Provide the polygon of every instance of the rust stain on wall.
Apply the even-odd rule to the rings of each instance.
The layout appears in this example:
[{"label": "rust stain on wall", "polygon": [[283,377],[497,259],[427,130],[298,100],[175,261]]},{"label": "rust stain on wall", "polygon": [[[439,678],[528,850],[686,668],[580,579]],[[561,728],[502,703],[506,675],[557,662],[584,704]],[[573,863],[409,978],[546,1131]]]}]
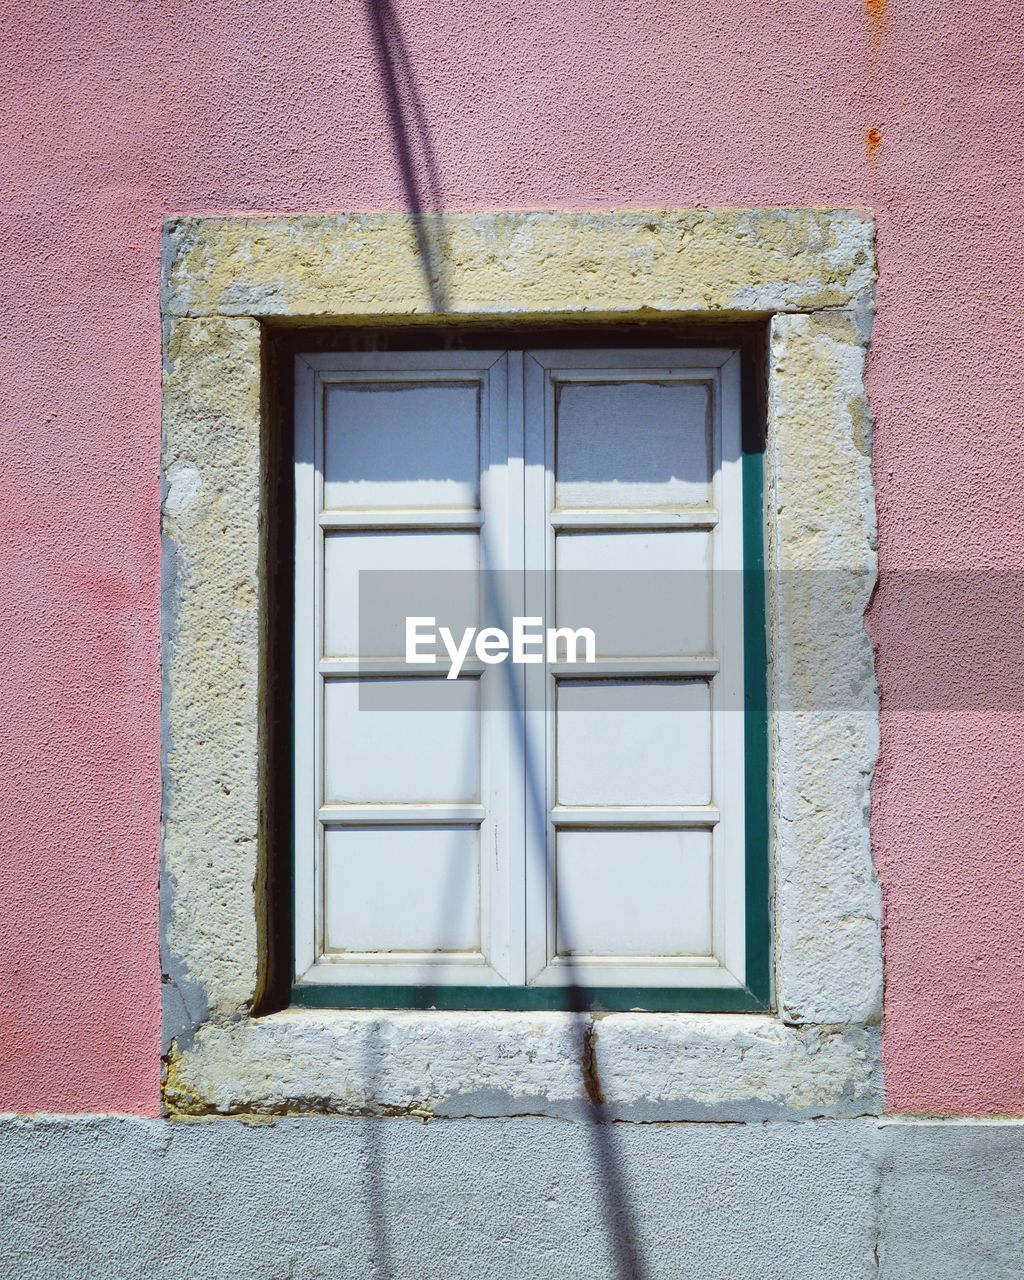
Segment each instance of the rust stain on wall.
[{"label": "rust stain on wall", "polygon": [[[878,118],[882,108],[884,76],[883,57],[883,38],[885,31],[888,0],[864,0],[864,9],[867,25],[868,45],[866,63],[866,106],[869,114]],[[875,164],[883,139],[882,130],[876,127],[868,127],[865,133],[865,147],[869,178],[873,181]]]}]

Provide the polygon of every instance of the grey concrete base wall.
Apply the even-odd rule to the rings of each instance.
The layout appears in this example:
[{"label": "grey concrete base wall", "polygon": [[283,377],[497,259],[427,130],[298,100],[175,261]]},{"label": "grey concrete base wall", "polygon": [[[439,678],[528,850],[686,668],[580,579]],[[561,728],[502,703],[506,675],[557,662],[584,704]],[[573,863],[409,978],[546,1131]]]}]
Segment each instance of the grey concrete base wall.
[{"label": "grey concrete base wall", "polygon": [[834,1120],[756,1124],[591,1124],[540,1118],[441,1120],[300,1117],[259,1125],[230,1120],[188,1123],[111,1117],[51,1118],[0,1121],[0,1269],[5,1277],[317,1278],[486,1280],[496,1277],[562,1280],[637,1277],[911,1277],[922,1280],[1021,1276],[1024,1272],[1024,1226],[1020,1209],[1024,1124]]}]

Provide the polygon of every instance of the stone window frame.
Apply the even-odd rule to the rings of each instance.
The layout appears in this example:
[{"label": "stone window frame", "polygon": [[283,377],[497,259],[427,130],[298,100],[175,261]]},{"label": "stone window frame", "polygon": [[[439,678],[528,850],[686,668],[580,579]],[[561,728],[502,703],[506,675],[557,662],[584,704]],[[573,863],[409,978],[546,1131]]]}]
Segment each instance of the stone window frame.
[{"label": "stone window frame", "polygon": [[[161,885],[165,1106],[170,1115],[325,1113],[436,1116],[578,1114],[597,1104],[603,1117],[644,1121],[765,1119],[874,1114],[882,1109],[879,1031],[882,985],[880,895],[870,843],[870,787],[879,738],[873,653],[862,619],[877,576],[870,416],[863,382],[876,278],[872,216],[856,209],[759,209],[444,214],[424,219],[401,213],[168,218],[163,231],[163,795]],[[765,480],[774,1012],[765,1014],[468,1012],[286,1009],[254,1017],[266,975],[266,780],[260,755],[266,698],[266,395],[263,366],[264,324],[552,323],[745,320],[768,320],[768,419]]]}]

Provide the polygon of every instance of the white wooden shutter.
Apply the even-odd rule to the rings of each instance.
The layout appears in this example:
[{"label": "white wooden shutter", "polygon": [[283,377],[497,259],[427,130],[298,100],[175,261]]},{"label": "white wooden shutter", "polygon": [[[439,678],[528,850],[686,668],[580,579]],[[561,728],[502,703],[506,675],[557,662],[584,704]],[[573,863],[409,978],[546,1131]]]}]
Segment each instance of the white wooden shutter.
[{"label": "white wooden shutter", "polygon": [[[405,586],[420,586],[413,612],[430,613],[431,595],[446,572],[469,584],[486,568],[503,572],[494,581],[513,581],[522,564],[521,513],[511,495],[522,495],[520,446],[510,467],[507,358],[494,354],[313,355],[296,361],[295,823],[297,976],[307,982],[488,985],[523,981],[521,747],[511,756],[508,717],[483,712],[485,682],[505,678],[499,669],[469,663],[458,680],[446,681],[447,666],[406,667],[402,628],[382,634],[368,653],[366,628],[359,629],[360,573],[406,570]],[[479,592],[465,588],[469,625],[479,625],[483,607]],[[522,415],[518,412],[511,423],[513,447]]]},{"label": "white wooden shutter", "polygon": [[[295,814],[297,976],[305,983],[738,987],[744,974],[742,501],[738,356],[728,351],[595,351],[316,355],[297,360],[296,426]],[[367,654],[358,615],[361,570],[420,570],[408,613],[430,613],[431,575],[443,569],[481,583],[465,621],[480,625],[496,592],[500,616],[542,616],[549,626],[592,627],[599,641],[595,665],[468,666],[459,681],[444,681],[445,668],[407,668],[398,629]],[[395,689],[395,710],[365,696],[368,681]]]},{"label": "white wooden shutter", "polygon": [[588,624],[597,636],[597,663],[529,668],[528,769],[543,774],[544,817],[531,828],[527,863],[528,981],[540,985],[661,987],[742,985],[744,958],[742,495],[738,357],[728,351],[596,351],[527,353],[525,399],[527,464],[526,521],[529,610],[573,628]]}]

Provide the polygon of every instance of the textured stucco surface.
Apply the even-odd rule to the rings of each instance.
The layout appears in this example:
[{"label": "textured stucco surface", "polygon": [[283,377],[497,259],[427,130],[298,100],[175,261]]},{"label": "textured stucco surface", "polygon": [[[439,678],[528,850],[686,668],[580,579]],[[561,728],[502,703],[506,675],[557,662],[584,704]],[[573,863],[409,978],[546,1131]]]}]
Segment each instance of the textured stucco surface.
[{"label": "textured stucco surface", "polygon": [[534,1277],[554,1280],[772,1277],[817,1280],[821,1277],[958,1280],[967,1275],[999,1280],[1018,1275],[1024,1236],[1019,1215],[1008,1211],[1024,1150],[1020,1125],[950,1126],[849,1121],[756,1125],[587,1125],[540,1119],[431,1121],[301,1117],[253,1127],[238,1121],[185,1124],[97,1117],[0,1123],[5,1159],[0,1175],[0,1250],[7,1274],[22,1277],[153,1277],[198,1280],[320,1280],[327,1277]]},{"label": "textured stucco surface", "polygon": [[142,7],[125,1],[3,4],[2,214],[4,327],[0,756],[5,904],[0,956],[6,1024],[0,1043],[0,1102],[8,1107],[154,1111],[158,1105],[159,582],[160,340],[157,290],[160,219],[168,212],[307,212],[405,207],[404,169],[430,207],[487,208],[813,204],[874,208],[882,276],[869,365],[882,584],[871,609],[884,711],[871,814],[886,915],[886,1087],[890,1108],[1024,1112],[1024,1033],[1020,769],[1024,724],[1015,708],[910,710],[906,690],[956,657],[987,674],[1020,655],[1014,626],[977,652],[978,606],[953,594],[937,608],[938,652],[924,662],[896,571],[908,567],[1017,567],[1024,556],[1024,446],[1019,391],[1024,320],[1013,284],[1023,269],[1020,58],[1024,11],[1007,0],[807,3],[746,0],[715,6],[620,3],[502,6],[411,0],[397,6],[415,93],[399,93],[413,142],[405,167],[389,119],[380,50],[361,5],[294,0],[276,8],[229,0]]},{"label": "textured stucco surface", "polygon": [[[705,210],[591,215],[571,213],[453,215],[434,256],[448,311],[537,320],[585,309],[588,315],[643,314],[645,305],[675,315],[755,314],[798,300],[807,312],[774,314],[770,347],[766,524],[770,567],[772,874],[777,925],[773,968],[783,1021],[632,1014],[597,1022],[487,1014],[246,1017],[259,982],[260,727],[259,633],[261,422],[257,319],[405,315],[428,305],[412,222],[398,214],[338,218],[170,220],[165,231],[164,526],[164,946],[168,1107],[176,1112],[392,1111],[561,1115],[581,1097],[584,1026],[610,1078],[596,1085],[616,1115],[656,1120],[859,1114],[880,1110],[877,1036],[863,1029],[879,1017],[882,984],[879,901],[869,839],[869,788],[877,750],[877,705],[872,654],[862,617],[875,582],[875,530],[864,366],[873,302],[874,258],[870,221],[857,211],[761,210],[756,213]],[[590,279],[581,291],[580,261],[589,263]]]}]

